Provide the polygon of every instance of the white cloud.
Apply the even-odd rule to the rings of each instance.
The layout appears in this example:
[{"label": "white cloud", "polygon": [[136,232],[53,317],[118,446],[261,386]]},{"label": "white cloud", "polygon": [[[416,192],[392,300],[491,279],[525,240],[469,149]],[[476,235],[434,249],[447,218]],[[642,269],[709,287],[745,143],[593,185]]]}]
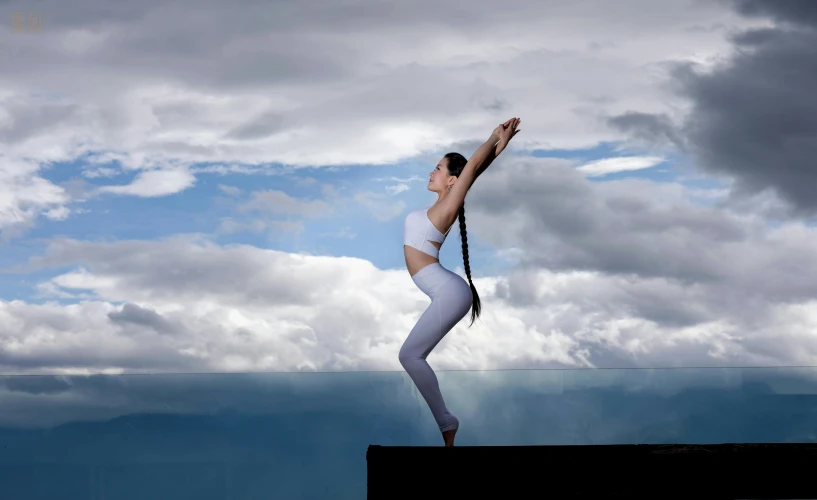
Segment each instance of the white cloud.
[{"label": "white cloud", "polygon": [[174,169],[172,170],[152,170],[139,173],[136,177],[130,184],[113,186],[101,186],[97,188],[97,192],[104,193],[124,194],[144,197],[154,197],[165,196],[180,192],[194,185],[196,181],[195,176],[185,169]]},{"label": "white cloud", "polygon": [[238,196],[242,194],[242,190],[238,187],[219,184],[218,187],[220,190],[229,196]]},{"label": "white cloud", "polygon": [[274,190],[254,191],[250,200],[240,205],[237,209],[242,212],[255,211],[277,214],[297,215],[302,216],[312,217],[329,214],[330,206],[325,202],[321,200],[311,200],[293,197],[282,191]]},{"label": "white cloud", "polygon": [[408,191],[410,189],[408,185],[406,184],[395,184],[397,185],[388,186],[385,188],[388,193],[393,196],[398,194],[402,192]]},{"label": "white cloud", "polygon": [[375,178],[374,177],[373,181],[378,182],[396,182],[402,184],[410,182],[425,182],[429,179],[425,177],[416,176],[412,176],[407,178],[400,178],[391,176],[393,177]]},{"label": "white cloud", "polygon": [[268,229],[268,226],[266,222],[261,220],[255,220],[247,222],[238,221],[230,217],[225,217],[220,220],[218,232],[224,234],[229,234],[247,231],[255,233],[259,233]]},{"label": "white cloud", "polygon": [[64,220],[68,217],[71,212],[68,208],[67,209],[65,206],[53,208],[43,213],[43,215],[47,218],[51,220]]},{"label": "white cloud", "polygon": [[13,160],[0,154],[0,236],[6,238],[16,231],[29,226],[33,223],[39,214],[45,214],[50,218],[59,218],[66,214],[66,208],[69,198],[64,189],[36,175],[37,167],[30,162],[18,161]]},{"label": "white cloud", "polygon": [[596,177],[614,173],[647,169],[656,166],[665,160],[661,157],[648,156],[650,157],[629,156],[631,157],[622,157],[606,158],[590,162],[577,167],[577,170],[588,177]]},{"label": "white cloud", "polygon": [[113,177],[121,173],[121,172],[116,169],[108,167],[99,167],[93,168],[90,167],[83,169],[83,176],[87,178]]}]

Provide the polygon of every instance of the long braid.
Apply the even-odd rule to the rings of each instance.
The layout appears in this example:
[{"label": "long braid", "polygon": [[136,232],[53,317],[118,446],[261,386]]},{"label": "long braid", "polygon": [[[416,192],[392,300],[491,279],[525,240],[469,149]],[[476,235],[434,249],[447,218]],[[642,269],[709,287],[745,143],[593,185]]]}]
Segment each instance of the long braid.
[{"label": "long braid", "polygon": [[468,327],[472,326],[476,318],[479,317],[481,310],[481,302],[476,289],[472,281],[470,267],[468,249],[464,203],[460,208],[458,214],[459,223],[462,243],[462,251],[464,262],[464,267],[470,286],[473,300],[472,305],[471,323]]},{"label": "long braid", "polygon": [[[471,322],[470,327],[479,316],[481,312],[481,302],[476,289],[472,281],[469,259],[466,228],[465,217],[464,204],[459,208],[458,215],[462,244],[462,251],[465,271],[471,288],[472,296]],[[462,172],[467,163],[467,159],[459,153],[451,152],[444,156],[448,161],[447,167],[449,174],[458,177]]]}]

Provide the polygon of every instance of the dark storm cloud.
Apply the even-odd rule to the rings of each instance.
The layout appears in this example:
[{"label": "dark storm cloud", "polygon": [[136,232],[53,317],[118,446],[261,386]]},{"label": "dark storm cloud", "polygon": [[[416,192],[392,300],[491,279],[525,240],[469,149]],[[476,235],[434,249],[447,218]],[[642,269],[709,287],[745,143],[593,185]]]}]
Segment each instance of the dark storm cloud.
[{"label": "dark storm cloud", "polygon": [[125,303],[120,311],[110,312],[107,316],[112,322],[122,324],[131,324],[149,328],[161,334],[172,333],[178,329],[171,323],[158,313],[150,309],[140,307],[134,304]]},{"label": "dark storm cloud", "polygon": [[665,115],[656,115],[647,113],[633,112],[628,112],[621,115],[616,116],[610,119],[609,123],[618,129],[623,131],[629,134],[636,139],[642,140],[651,145],[664,145],[668,143],[674,145],[684,151],[683,137],[681,136],[669,117]]},{"label": "dark storm cloud", "polygon": [[744,15],[751,16],[765,16],[770,17],[777,21],[784,21],[799,24],[817,26],[817,3],[813,0],[736,0],[735,5],[738,12]]},{"label": "dark storm cloud", "polygon": [[764,16],[787,23],[770,28],[751,29],[733,35],[734,55],[710,71],[704,71],[689,63],[678,64],[672,72],[678,91],[692,102],[691,112],[680,127],[673,128],[665,117],[634,112],[613,117],[608,121],[611,125],[640,139],[667,139],[679,146],[688,146],[688,151],[695,156],[698,166],[709,173],[733,178],[732,202],[737,203],[770,189],[790,205],[792,215],[814,215],[817,211],[817,200],[813,187],[817,181],[817,47],[817,1],[771,1],[749,0],[735,3],[737,10],[745,15]]}]

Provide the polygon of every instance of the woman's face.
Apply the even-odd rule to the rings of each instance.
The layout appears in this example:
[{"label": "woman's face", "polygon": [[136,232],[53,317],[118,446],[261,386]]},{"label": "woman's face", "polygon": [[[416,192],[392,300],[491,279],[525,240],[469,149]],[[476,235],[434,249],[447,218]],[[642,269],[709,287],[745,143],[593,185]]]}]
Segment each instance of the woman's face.
[{"label": "woman's face", "polygon": [[448,181],[450,177],[447,166],[448,162],[448,158],[443,158],[437,164],[430,174],[430,177],[428,185],[428,190],[435,192],[441,192],[446,190],[448,185]]}]

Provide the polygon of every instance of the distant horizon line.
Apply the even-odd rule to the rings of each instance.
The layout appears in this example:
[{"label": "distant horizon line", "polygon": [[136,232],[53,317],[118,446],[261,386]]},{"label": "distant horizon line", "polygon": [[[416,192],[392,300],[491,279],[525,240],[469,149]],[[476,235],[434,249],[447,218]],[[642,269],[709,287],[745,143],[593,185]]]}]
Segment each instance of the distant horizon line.
[{"label": "distant horizon line", "polygon": [[[746,366],[693,366],[683,367],[679,366],[671,367],[607,367],[553,368],[507,368],[485,369],[437,369],[436,372],[490,372],[513,371],[610,371],[614,370],[625,371],[666,370],[709,370],[770,369],[817,368],[817,365],[760,365],[754,366],[748,365]],[[347,371],[263,371],[209,372],[161,372],[141,373],[135,372],[113,373],[67,374],[0,374],[0,378],[21,377],[79,377],[102,376],[145,376],[168,375],[238,375],[261,374],[331,374],[374,373],[406,373],[402,370],[349,370]]]}]

